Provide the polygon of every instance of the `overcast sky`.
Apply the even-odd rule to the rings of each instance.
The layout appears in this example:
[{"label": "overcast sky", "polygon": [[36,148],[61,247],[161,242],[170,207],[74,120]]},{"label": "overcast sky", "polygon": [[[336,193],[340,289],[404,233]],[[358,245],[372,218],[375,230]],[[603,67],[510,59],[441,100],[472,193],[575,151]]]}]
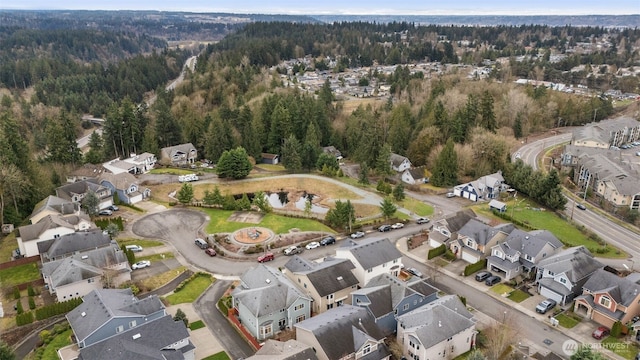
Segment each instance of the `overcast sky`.
[{"label": "overcast sky", "polygon": [[214,12],[294,14],[374,14],[447,15],[451,14],[470,15],[484,14],[517,15],[567,15],[608,14],[619,15],[640,14],[640,0],[539,0],[535,1],[503,0],[406,0],[399,1],[385,0],[353,0],[349,1],[341,0],[225,0],[106,0],[99,1],[90,0],[0,0],[0,9],[50,9],[123,10],[148,10]]}]

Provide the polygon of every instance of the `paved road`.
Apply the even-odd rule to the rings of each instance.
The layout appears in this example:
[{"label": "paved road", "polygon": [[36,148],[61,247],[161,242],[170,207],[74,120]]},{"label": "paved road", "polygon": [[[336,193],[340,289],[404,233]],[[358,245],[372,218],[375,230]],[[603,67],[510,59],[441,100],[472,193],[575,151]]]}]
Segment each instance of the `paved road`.
[{"label": "paved road", "polygon": [[[586,227],[595,233],[608,243],[613,245],[629,253],[632,258],[640,259],[640,233],[628,229],[617,224],[601,214],[590,210],[591,209],[583,210],[575,209],[575,202],[568,198],[567,209],[563,212],[567,218],[572,218],[576,223]],[[544,149],[570,140],[571,134],[562,134],[543,139],[534,141],[525,145],[518,150],[523,161],[537,169],[537,159],[539,155]]]}]

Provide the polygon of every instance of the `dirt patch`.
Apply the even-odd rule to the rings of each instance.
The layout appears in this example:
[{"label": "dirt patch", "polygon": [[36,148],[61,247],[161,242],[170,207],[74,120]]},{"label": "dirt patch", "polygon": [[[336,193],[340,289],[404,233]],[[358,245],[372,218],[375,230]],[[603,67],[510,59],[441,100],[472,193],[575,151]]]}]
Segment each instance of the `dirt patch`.
[{"label": "dirt patch", "polygon": [[412,236],[407,242],[408,248],[410,250],[417,248],[422,245],[426,242],[428,242],[428,232],[426,231],[416,235]]},{"label": "dirt patch", "polygon": [[243,222],[247,223],[258,224],[263,220],[264,214],[262,213],[246,211],[238,211],[233,213],[228,219],[228,221],[233,222]]}]

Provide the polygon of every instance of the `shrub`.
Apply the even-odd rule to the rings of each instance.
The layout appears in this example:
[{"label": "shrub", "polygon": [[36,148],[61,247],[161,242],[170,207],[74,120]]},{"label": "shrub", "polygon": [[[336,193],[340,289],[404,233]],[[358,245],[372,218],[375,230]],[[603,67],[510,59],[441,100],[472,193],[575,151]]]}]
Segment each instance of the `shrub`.
[{"label": "shrub", "polygon": [[483,259],[475,263],[467,265],[464,270],[464,275],[467,276],[471,275],[480,270],[486,268],[487,260]]},{"label": "shrub", "polygon": [[23,313],[24,311],[22,303],[20,300],[18,300],[16,306],[17,313],[18,315]]},{"label": "shrub", "polygon": [[33,296],[29,296],[28,300],[29,304],[29,306],[30,310],[34,310],[36,307],[35,301]]},{"label": "shrub", "polygon": [[615,338],[619,338],[621,334],[622,330],[622,325],[620,321],[616,321],[613,325],[610,332],[610,335]]},{"label": "shrub", "polygon": [[17,326],[21,326],[29,324],[33,322],[34,321],[33,314],[32,312],[26,312],[28,313],[23,313],[16,316],[16,322]]},{"label": "shrub", "polygon": [[456,255],[449,249],[446,249],[445,253],[444,254],[444,258],[450,261],[452,261],[456,259]]},{"label": "shrub", "polygon": [[28,295],[29,296],[35,296],[36,294],[34,288],[29,284],[27,289]]},{"label": "shrub", "polygon": [[442,245],[436,248],[432,249],[429,250],[428,254],[428,258],[429,260],[441,255],[445,253],[446,251],[447,250],[445,245],[443,243]]},{"label": "shrub", "polygon": [[35,313],[36,320],[41,320],[61,314],[69,312],[82,303],[82,298],[74,298],[63,302],[60,302],[45,306],[36,310]]},{"label": "shrub", "polygon": [[19,288],[17,286],[15,287],[14,288],[13,294],[14,298],[15,299],[20,299],[21,296]]}]

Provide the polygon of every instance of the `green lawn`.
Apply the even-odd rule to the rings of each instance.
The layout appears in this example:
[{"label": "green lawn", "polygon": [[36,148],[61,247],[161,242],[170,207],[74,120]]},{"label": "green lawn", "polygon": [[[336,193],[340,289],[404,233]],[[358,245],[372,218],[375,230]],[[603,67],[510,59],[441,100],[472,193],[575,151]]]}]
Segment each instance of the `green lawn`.
[{"label": "green lawn", "polygon": [[209,276],[197,276],[187,283],[181,290],[170,295],[165,298],[171,305],[194,302],[200,294],[206,290],[211,284],[214,280]]},{"label": "green lawn", "polygon": [[45,349],[43,353],[42,359],[58,359],[57,350],[73,343],[71,341],[72,330],[70,329],[55,336],[52,341],[45,345]]},{"label": "green lawn", "polygon": [[152,174],[161,174],[178,175],[182,175],[191,174],[200,169],[188,169],[166,168],[159,168],[157,169],[153,169],[149,172]]},{"label": "green lawn", "polygon": [[636,344],[625,342],[619,339],[610,336],[602,340],[603,347],[612,351],[616,354],[626,359],[633,360],[638,352],[639,350]]},{"label": "green lawn", "polygon": [[256,163],[255,168],[260,168],[266,171],[275,172],[281,172],[286,170],[284,166],[279,164],[278,165],[268,164],[257,164]]},{"label": "green lawn", "polygon": [[576,326],[580,321],[580,320],[573,316],[569,316],[563,313],[562,313],[555,316],[559,323],[559,325],[565,328],[572,328]]},{"label": "green lawn", "polygon": [[497,284],[491,287],[491,291],[501,296],[505,293],[511,293],[514,289],[511,287],[503,283],[499,283],[501,284]]},{"label": "green lawn", "polygon": [[[270,229],[276,233],[288,233],[290,229],[295,228],[305,231],[316,231],[329,232],[333,233],[332,229],[315,220],[302,218],[295,218],[287,217],[271,213],[265,215],[259,225]],[[203,209],[211,219],[206,228],[207,233],[232,232],[242,228],[253,226],[254,225],[242,222],[232,222],[227,220],[233,212],[229,210],[207,209]]]},{"label": "green lawn", "polygon": [[120,246],[125,245],[138,245],[144,248],[148,248],[152,247],[163,246],[164,244],[163,242],[155,240],[146,240],[131,238],[124,238],[122,239],[117,239],[117,242]]},{"label": "green lawn", "polygon": [[154,261],[158,261],[166,259],[174,258],[175,257],[174,253],[170,252],[166,252],[166,253],[155,254],[146,256],[139,256],[141,257],[136,256],[136,261],[147,260],[154,262]]},{"label": "green lawn", "polygon": [[525,300],[531,296],[525,292],[518,289],[514,290],[514,292],[513,290],[507,298],[515,302],[519,303]]},{"label": "green lawn", "polygon": [[406,197],[399,205],[404,208],[414,213],[419,216],[431,216],[434,211],[433,207],[421,201],[412,198]]},{"label": "green lawn", "polygon": [[401,220],[409,220],[411,219],[409,215],[405,213],[398,210],[394,213],[394,218]]},{"label": "green lawn", "polygon": [[199,320],[189,324],[189,329],[193,331],[198,329],[203,328],[206,326],[203,322],[202,320]]},{"label": "green lawn", "polygon": [[[599,257],[614,258],[626,258],[627,254],[611,245],[607,245],[605,253],[596,253],[596,249],[603,247],[595,241],[591,239],[574,226],[561,218],[553,212],[545,210],[537,210],[541,207],[527,199],[523,202],[520,201],[516,202],[512,200],[507,202],[507,215],[511,216],[515,219],[523,222],[535,228],[548,230],[556,236],[565,246],[570,247],[583,245],[589,249],[593,254]],[[482,204],[470,207],[477,213],[487,217],[504,221],[496,217],[488,208],[488,204]]]},{"label": "green lawn", "polygon": [[202,360],[231,360],[229,356],[226,354],[227,353],[223,351],[207,357],[206,357]]},{"label": "green lawn", "polygon": [[40,271],[38,270],[37,263],[33,263],[25,264],[2,270],[0,270],[0,282],[3,287],[10,287],[24,283],[32,281],[37,280],[41,277]]},{"label": "green lawn", "polygon": [[18,248],[18,245],[16,237],[16,231],[3,238],[0,242],[0,262],[10,261],[12,254],[13,250]]}]

